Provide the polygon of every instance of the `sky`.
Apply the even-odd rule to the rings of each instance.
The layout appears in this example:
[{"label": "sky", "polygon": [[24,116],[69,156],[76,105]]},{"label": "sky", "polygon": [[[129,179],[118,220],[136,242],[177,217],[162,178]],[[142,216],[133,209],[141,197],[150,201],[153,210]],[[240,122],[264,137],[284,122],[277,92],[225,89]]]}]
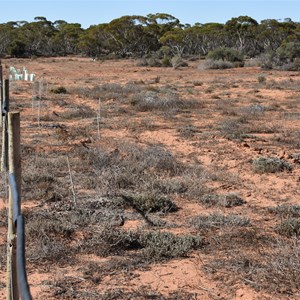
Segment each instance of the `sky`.
[{"label": "sky", "polygon": [[252,17],[259,22],[265,19],[275,19],[282,20],[290,17],[293,21],[300,22],[300,0],[194,0],[50,0],[33,0],[29,1],[23,0],[0,0],[0,23],[5,23],[9,21],[24,21],[32,22],[36,16],[42,16],[53,22],[56,20],[64,20],[70,23],[80,23],[83,28],[87,28],[91,25],[106,23],[116,18],[127,15],[140,15],[145,16],[150,13],[168,13],[179,19],[182,24],[208,23],[213,22],[224,23],[234,17],[245,15]]}]

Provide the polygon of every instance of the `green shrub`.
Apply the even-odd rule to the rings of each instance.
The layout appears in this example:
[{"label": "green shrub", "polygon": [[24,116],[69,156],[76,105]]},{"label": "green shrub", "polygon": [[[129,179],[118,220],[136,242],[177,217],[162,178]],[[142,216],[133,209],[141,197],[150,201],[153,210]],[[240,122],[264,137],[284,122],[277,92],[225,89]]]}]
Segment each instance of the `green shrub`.
[{"label": "green shrub", "polygon": [[276,51],[277,56],[281,62],[292,62],[294,59],[299,58],[300,58],[300,42],[290,42],[286,43],[283,43]]},{"label": "green shrub", "polygon": [[261,157],[254,159],[252,162],[252,167],[254,172],[259,173],[273,173],[285,171],[290,171],[292,168],[290,164],[284,160],[274,157]]},{"label": "green shrub", "polygon": [[164,68],[165,67],[170,67],[172,66],[171,59],[171,58],[167,56],[165,57],[161,60],[161,63]]},{"label": "green shrub", "polygon": [[207,54],[207,58],[210,59],[217,61],[219,60],[233,62],[242,62],[243,60],[244,59],[242,54],[238,51],[232,48],[228,48],[224,47],[225,48],[219,48],[211,51]]},{"label": "green shrub", "polygon": [[263,69],[268,70],[273,69],[273,68],[276,63],[276,53],[274,51],[271,51],[263,53],[257,58],[259,66]]}]

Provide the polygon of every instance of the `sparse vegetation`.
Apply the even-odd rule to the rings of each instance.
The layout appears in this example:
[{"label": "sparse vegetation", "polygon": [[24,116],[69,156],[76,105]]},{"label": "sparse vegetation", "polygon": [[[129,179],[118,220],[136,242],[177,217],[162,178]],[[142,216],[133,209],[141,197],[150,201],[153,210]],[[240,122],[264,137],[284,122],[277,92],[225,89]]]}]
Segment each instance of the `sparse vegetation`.
[{"label": "sparse vegetation", "polygon": [[289,217],[281,222],[281,224],[277,226],[276,230],[279,234],[289,237],[297,236],[296,237],[300,236],[300,219],[298,218]]},{"label": "sparse vegetation", "polygon": [[191,225],[201,230],[209,229],[212,230],[216,229],[220,229],[224,227],[235,227],[246,226],[250,225],[250,221],[247,218],[238,216],[233,214],[225,215],[218,213],[213,213],[209,215],[200,215],[196,217],[194,217],[191,221]]},{"label": "sparse vegetation", "polygon": [[158,262],[167,259],[182,257],[186,256],[191,250],[196,249],[203,246],[203,241],[201,237],[197,236],[185,235],[181,236],[177,236],[169,232],[149,232],[142,235],[141,240],[141,244],[144,246],[143,253],[148,260],[154,261]]},{"label": "sparse vegetation", "polygon": [[294,218],[296,217],[300,217],[300,207],[299,205],[295,205],[283,204],[278,206],[269,208],[268,210],[269,212],[280,216],[281,217],[290,217]]},{"label": "sparse vegetation", "polygon": [[[256,65],[246,69],[199,71],[197,65],[204,60],[204,54],[187,57],[188,47],[180,55],[180,39],[173,40],[169,32],[168,48],[148,52],[160,62],[170,63],[173,56],[178,55],[189,64],[185,69],[137,67],[134,59],[121,60],[117,48],[108,61],[104,61],[107,53],[93,60],[82,56],[44,58],[40,57],[31,60],[3,59],[6,65],[30,65],[30,70],[36,68],[46,77],[50,87],[65,86],[67,94],[50,93],[41,99],[40,124],[37,124],[35,106],[32,110],[32,91],[27,83],[19,81],[15,82],[17,93],[12,93],[12,109],[22,108],[22,204],[26,222],[26,254],[30,279],[43,272],[43,276],[35,279],[44,298],[115,299],[190,299],[197,297],[238,298],[237,290],[243,286],[250,293],[256,291],[257,297],[296,299],[299,288],[299,222],[300,210],[298,206],[299,145],[300,137],[296,124],[299,119],[299,74],[295,72],[287,73],[274,69],[263,73],[267,80],[259,84],[259,77],[262,72]],[[0,274],[5,272],[6,208],[0,211]],[[7,196],[6,177],[2,175],[1,199]],[[212,286],[212,292],[199,288],[198,283],[205,277],[204,288]],[[249,58],[247,38],[244,52]],[[84,78],[79,75],[79,70],[89,75]],[[63,79],[56,78],[58,69]],[[0,287],[6,286],[1,276]],[[198,273],[189,273],[192,266]],[[296,63],[295,59],[283,63]],[[276,64],[278,59],[277,53],[274,58]]]},{"label": "sparse vegetation", "polygon": [[259,157],[255,159],[252,162],[253,171],[257,173],[273,173],[285,171],[291,171],[292,168],[290,164],[286,161],[285,160],[274,157]]},{"label": "sparse vegetation", "polygon": [[140,93],[133,95],[131,102],[132,106],[136,107],[139,111],[147,111],[160,110],[164,111],[169,110],[176,110],[185,108],[189,106],[186,102],[182,100],[176,92],[169,90],[159,92],[153,91],[144,91]]},{"label": "sparse vegetation", "polygon": [[209,207],[213,207],[216,206],[229,208],[242,205],[246,202],[240,197],[234,193],[230,193],[225,195],[212,194],[208,194],[204,195],[201,199],[201,203],[205,206]]},{"label": "sparse vegetation", "polygon": [[199,65],[199,69],[207,70],[212,69],[227,69],[234,68],[235,64],[229,61],[219,60],[207,59],[207,60]]}]

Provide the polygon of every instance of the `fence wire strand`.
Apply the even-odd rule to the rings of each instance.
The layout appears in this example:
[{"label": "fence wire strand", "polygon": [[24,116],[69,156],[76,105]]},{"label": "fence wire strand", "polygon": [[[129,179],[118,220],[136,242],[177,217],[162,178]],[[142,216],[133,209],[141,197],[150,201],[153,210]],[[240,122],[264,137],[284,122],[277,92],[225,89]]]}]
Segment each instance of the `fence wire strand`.
[{"label": "fence wire strand", "polygon": [[[19,295],[21,300],[32,300],[27,278],[26,270],[25,247],[25,221],[21,211],[21,196],[16,179],[16,175],[13,172],[8,174],[8,183],[10,188],[12,203],[12,213],[12,220],[8,220],[9,226],[12,224],[15,237],[13,245],[16,249],[12,252],[16,261],[17,268],[13,270],[14,274],[10,273],[10,279],[12,283],[10,288],[16,286],[17,286],[17,292]],[[5,174],[6,177],[8,172],[8,157],[9,153],[8,148],[8,128],[7,124],[9,108],[9,104],[8,87],[9,81],[5,79],[5,85],[7,84],[5,92],[4,91],[3,78],[1,62],[0,63],[0,72],[1,108],[1,112],[3,121],[2,126],[3,133],[2,148],[2,170]],[[11,298],[6,300],[12,300],[16,298],[13,295],[15,291],[10,292]],[[11,255],[8,252],[7,255]]]}]

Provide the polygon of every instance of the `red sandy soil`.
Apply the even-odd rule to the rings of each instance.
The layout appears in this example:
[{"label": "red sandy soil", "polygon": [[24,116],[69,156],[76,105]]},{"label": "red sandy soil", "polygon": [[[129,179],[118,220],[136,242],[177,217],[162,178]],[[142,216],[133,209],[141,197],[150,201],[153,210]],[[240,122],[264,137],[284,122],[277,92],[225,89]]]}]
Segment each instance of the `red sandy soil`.
[{"label": "red sandy soil", "polygon": [[[299,197],[300,167],[293,162],[292,154],[300,152],[296,145],[299,141],[286,145],[274,142],[275,139],[291,132],[299,132],[299,86],[295,89],[272,89],[263,84],[259,84],[257,78],[259,74],[265,74],[267,82],[300,82],[300,74],[296,72],[264,71],[257,67],[248,67],[226,70],[202,70],[198,68],[199,62],[190,62],[188,67],[179,69],[138,67],[135,60],[93,61],[87,58],[71,57],[67,58],[8,59],[1,60],[4,66],[24,67],[37,75],[37,80],[43,79],[48,85],[48,100],[55,96],[50,92],[51,87],[64,86],[68,91],[78,87],[91,87],[107,83],[115,83],[123,85],[129,82],[140,82],[156,88],[167,86],[175,86],[182,99],[193,99],[204,104],[203,114],[191,110],[172,119],[165,119],[147,112],[140,112],[124,120],[124,115],[113,114],[106,117],[113,126],[101,130],[101,141],[109,145],[110,141],[130,141],[140,145],[153,144],[162,144],[182,162],[192,164],[197,162],[217,176],[216,180],[207,179],[205,183],[217,193],[222,194],[234,192],[247,202],[244,206],[233,208],[233,213],[249,217],[252,223],[272,234],[275,222],[272,216],[264,213],[264,209],[285,203],[300,204]],[[284,299],[300,299],[299,292],[292,295],[280,295],[256,290],[245,282],[226,279],[222,282],[203,270],[203,266],[219,253],[194,251],[187,258],[171,260],[160,264],[152,264],[145,270],[134,271],[134,276],[115,274],[106,277],[93,289],[99,292],[112,288],[137,289],[142,286],[167,296],[179,291],[193,293],[196,299],[232,299],[239,300]],[[94,261],[98,262],[108,259],[87,255],[81,257],[81,264],[66,266],[36,266],[28,263],[28,277],[33,299],[55,299],[51,293],[53,287],[48,282],[60,279],[76,278],[83,289],[89,287],[79,270],[88,262]],[[260,125],[276,129],[269,132],[254,132],[256,139],[246,138],[242,141],[231,140],[217,132],[216,127],[219,123],[231,118],[231,110],[253,105],[258,104],[275,109],[267,112]],[[36,116],[30,107],[19,108],[19,104],[31,102],[32,92],[32,83],[22,82],[14,82],[11,89],[12,108],[21,110],[22,141],[28,143],[41,132],[46,133],[48,129],[32,127],[29,124],[36,124]],[[198,214],[212,212],[216,208],[205,208],[198,202],[178,195],[173,198],[181,209],[177,212],[168,216],[168,220],[182,224],[182,228],[170,229],[175,233],[196,231],[186,228],[185,221]],[[252,170],[250,160],[260,156],[272,156],[285,159],[293,165],[293,171],[270,174],[255,174]],[[49,133],[49,139],[35,145],[36,151],[47,151],[56,148],[64,154],[70,145],[81,141],[69,141],[64,148],[51,143],[51,137]],[[179,135],[177,129],[184,124],[191,124],[199,129],[198,138],[184,138]],[[64,99],[77,105],[84,104],[96,110],[98,102],[71,94],[67,94]],[[42,115],[61,114],[65,107],[47,105],[42,111]],[[133,130],[145,118],[155,125],[153,130]],[[128,220],[124,225],[125,229],[133,229],[143,226],[142,220]],[[89,120],[65,120],[68,128],[84,124],[91,124]],[[33,210],[38,209],[39,201],[25,201],[24,206]],[[4,245],[6,238],[5,228],[1,228],[0,243]],[[285,118],[281,115],[298,113],[296,117]],[[0,298],[5,299],[5,287],[0,290]],[[0,278],[5,278],[4,266],[1,266]],[[0,208],[5,207],[5,201],[3,197],[0,202]],[[230,209],[222,208],[216,210],[231,213]],[[92,142],[92,146],[96,146],[98,142],[96,137]]]}]

